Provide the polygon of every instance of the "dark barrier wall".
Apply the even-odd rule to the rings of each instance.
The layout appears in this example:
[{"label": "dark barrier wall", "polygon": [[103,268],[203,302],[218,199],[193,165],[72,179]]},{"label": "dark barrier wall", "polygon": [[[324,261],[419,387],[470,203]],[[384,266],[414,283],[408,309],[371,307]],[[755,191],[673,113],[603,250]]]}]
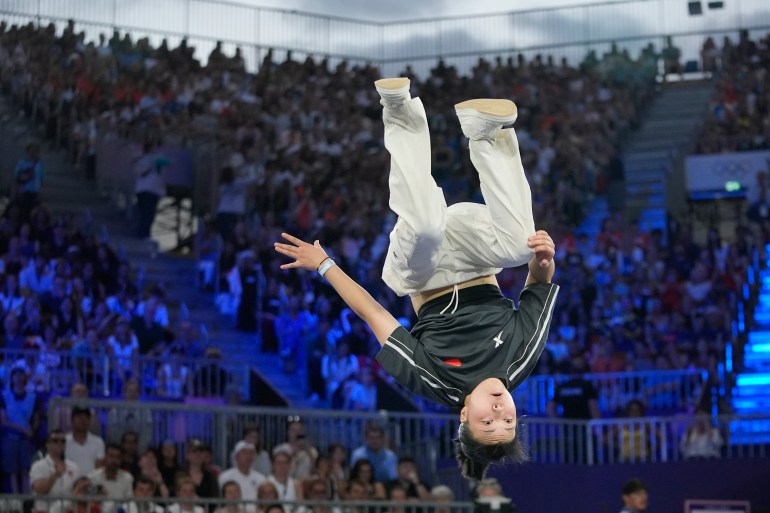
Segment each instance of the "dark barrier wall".
[{"label": "dark barrier wall", "polygon": [[507,496],[512,498],[518,508],[518,513],[617,513],[622,507],[620,492],[624,482],[631,477],[639,477],[649,486],[650,513],[682,513],[685,499],[750,500],[752,513],[770,513],[770,458],[758,459],[720,460],[655,464],[624,464],[592,467],[586,466],[529,464],[518,466],[505,466],[490,471],[490,476],[500,480]]}]

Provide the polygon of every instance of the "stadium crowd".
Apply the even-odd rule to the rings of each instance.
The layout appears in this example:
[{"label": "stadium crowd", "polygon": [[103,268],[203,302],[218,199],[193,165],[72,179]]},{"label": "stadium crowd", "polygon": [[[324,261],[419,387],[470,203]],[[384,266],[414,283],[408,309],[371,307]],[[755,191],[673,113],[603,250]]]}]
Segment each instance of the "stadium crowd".
[{"label": "stadium crowd", "polygon": [[[247,73],[239,53],[228,58],[218,45],[203,67],[184,40],[175,48],[117,33],[92,43],[70,23],[59,35],[54,26],[12,26],[0,21],[0,86],[26,114],[45,122],[47,141],[69,148],[74,164],[93,179],[100,137],[117,136],[136,142],[153,156],[157,146],[192,148],[203,139],[216,141],[219,201],[200,227],[198,253],[222,271],[221,276],[202,265],[205,285],[220,285],[241,330],[262,330],[263,347],[281,352],[287,372],[307,373],[310,391],[334,406],[370,412],[378,407],[371,383],[378,370],[372,358],[379,346],[365,328],[314,274],[282,273],[272,246],[283,230],[322,241],[347,271],[408,325],[415,319],[410,305],[385,288],[379,279],[389,230],[395,221],[387,206],[388,156],[382,145],[381,111],[372,82],[380,76],[376,67],[315,59],[274,61],[269,51],[256,74]],[[590,53],[578,68],[545,56],[481,59],[468,77],[441,61],[426,78],[411,75],[413,95],[425,98],[433,140],[433,171],[449,202],[480,200],[478,187],[453,110],[454,102],[473,97],[510,97],[520,106],[516,128],[533,191],[535,218],[557,241],[561,291],[550,339],[536,372],[543,374],[699,368],[714,371],[730,338],[738,299],[757,241],[750,230],[741,227],[729,244],[712,229],[706,241],[695,241],[689,225],[676,223],[669,233],[645,232],[619,212],[608,218],[596,238],[575,232],[593,195],[605,193],[624,133],[636,125],[654,93],[657,55],[648,47],[636,61],[614,47],[603,57]],[[149,378],[165,400],[194,394],[191,370],[171,359],[216,357],[216,348],[207,348],[189,322],[173,321],[161,289],[138,283],[129,263],[95,235],[81,231],[72,216],[53,217],[37,200],[44,172],[36,144],[31,144],[15,171],[15,195],[0,220],[0,259],[4,352],[26,349],[24,358],[3,361],[3,467],[6,491],[25,490],[34,448],[44,440],[49,453],[62,442],[77,443],[94,452],[76,465],[89,481],[80,480],[58,463],[43,459],[50,474],[31,473],[32,481],[67,475],[73,492],[108,479],[107,494],[120,483],[121,493],[175,495],[183,499],[218,496],[254,498],[263,482],[273,482],[272,498],[295,496],[379,498],[400,489],[408,496],[429,492],[391,455],[357,466],[335,447],[299,473],[294,449],[263,451],[257,438],[234,445],[233,483],[216,477],[206,445],[192,440],[180,458],[169,446],[137,453],[136,446],[150,443],[137,430],[111,434],[106,444],[90,443],[90,410],[72,409],[70,433],[44,430],[41,404],[49,391],[40,369],[55,368],[62,351],[82,359],[81,380],[92,392],[101,368],[89,356],[96,352],[111,360],[110,393],[124,397]],[[169,361],[150,376],[137,376],[132,364],[134,355],[161,356]],[[497,276],[504,294],[515,299],[524,282],[523,270],[509,269]],[[754,70],[741,79],[760,80],[765,45],[735,66]],[[263,290],[264,316],[255,318],[255,286]]]}]

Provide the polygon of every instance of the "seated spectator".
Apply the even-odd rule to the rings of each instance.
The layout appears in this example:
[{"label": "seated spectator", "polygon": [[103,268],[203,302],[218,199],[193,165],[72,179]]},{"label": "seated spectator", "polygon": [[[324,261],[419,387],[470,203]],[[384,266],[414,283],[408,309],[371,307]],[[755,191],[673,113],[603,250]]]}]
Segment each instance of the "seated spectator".
[{"label": "seated spectator", "polygon": [[203,464],[204,468],[218,478],[222,471],[221,467],[217,466],[214,462],[214,456],[213,451],[210,445],[204,443],[202,451],[203,453]]},{"label": "seated spectator", "polygon": [[182,466],[183,470],[192,480],[195,485],[196,495],[201,498],[215,498],[219,496],[218,478],[204,467],[204,443],[198,439],[193,439],[188,441],[185,453],[186,460]]},{"label": "seated spectator", "polygon": [[193,381],[193,396],[198,397],[222,398],[231,379],[230,373],[221,366],[221,350],[216,347],[208,347],[205,352],[205,363],[203,363],[195,374]]},{"label": "seated spectator", "polygon": [[[644,422],[628,422],[623,424],[619,432],[616,432],[617,441],[619,449],[619,460],[626,462],[648,462],[652,454],[653,441],[655,441],[655,447],[659,447],[660,433],[648,423]],[[645,415],[645,406],[640,400],[630,400],[625,407],[624,416],[625,419],[644,419]]]},{"label": "seated spectator", "polygon": [[494,478],[488,478],[480,481],[476,487],[475,492],[476,498],[475,503],[484,507],[483,511],[492,511],[511,512],[515,511],[515,507],[511,505],[511,500],[503,495],[501,486],[498,480]]},{"label": "seated spectator", "polygon": [[[232,452],[232,458],[234,463],[233,467],[222,472],[218,478],[219,489],[221,490],[224,484],[230,481],[234,481],[239,485],[241,493],[244,500],[255,501],[257,497],[257,492],[259,485],[267,479],[264,475],[252,469],[252,466],[255,455],[255,449],[253,445],[244,441],[239,441],[235,446]],[[253,505],[247,507],[248,513],[254,513],[257,508]]]},{"label": "seated spectator", "polygon": [[351,466],[360,459],[367,459],[374,468],[374,478],[380,482],[386,482],[397,478],[397,458],[394,452],[389,449],[385,446],[385,432],[383,428],[371,420],[365,426],[364,438],[365,444],[357,448],[352,452],[351,459]]},{"label": "seated spectator", "polygon": [[[268,481],[273,484],[280,498],[287,501],[303,500],[303,492],[302,481],[294,478],[290,476],[291,460],[290,454],[279,446],[274,449],[272,453],[272,469],[271,473],[268,477]],[[287,513],[292,513],[294,507],[290,504],[282,503],[283,506]]]},{"label": "seated spectator", "polygon": [[255,456],[252,468],[258,472],[266,476],[272,472],[270,455],[262,446],[262,438],[259,426],[252,424],[244,427],[243,432],[243,440],[253,445],[255,449]]},{"label": "seated spectator", "polygon": [[176,494],[178,501],[167,508],[168,513],[205,513],[205,509],[201,506],[194,503],[198,498],[195,492],[195,485],[189,477],[180,477],[176,484]]},{"label": "seated spectator", "polygon": [[137,339],[139,346],[139,353],[144,355],[151,354],[157,354],[162,346],[165,342],[165,331],[162,325],[155,321],[155,306],[147,304],[145,307],[142,315],[133,315],[130,322],[130,327]]},{"label": "seated spectator", "polygon": [[[432,502],[441,503],[450,503],[454,501],[454,494],[448,486],[442,484],[433,487],[430,492],[430,496],[429,500]],[[434,508],[434,513],[450,513],[450,507],[441,505]]]},{"label": "seated spectator", "polygon": [[304,479],[310,476],[315,467],[315,460],[318,455],[318,450],[312,445],[308,439],[305,425],[301,418],[297,417],[290,417],[287,423],[287,442],[279,445],[274,448],[273,453],[280,452],[285,452],[291,457],[291,463],[290,476],[296,479]]},{"label": "seated spectator", "polygon": [[[30,471],[30,480],[33,493],[37,496],[61,496],[69,494],[76,479],[80,474],[78,467],[73,461],[66,459],[64,452],[66,440],[64,432],[58,429],[50,432],[46,440],[46,456],[32,464]],[[38,513],[49,511],[53,504],[44,500],[37,499],[34,505],[34,511]],[[70,505],[69,501],[64,501],[61,507],[66,510]]]},{"label": "seated spectator", "polygon": [[416,508],[406,508],[404,503],[408,502],[407,491],[400,485],[395,485],[388,490],[388,500],[398,504],[391,505],[387,511],[390,513],[407,513],[405,512],[413,513]]},{"label": "seated spectator", "polygon": [[397,479],[389,481],[384,484],[390,496],[390,489],[396,486],[401,487],[406,493],[406,497],[412,499],[428,500],[430,496],[429,490],[421,481],[418,474],[415,460],[409,456],[401,456],[398,461],[397,468]]},{"label": "seated spectator", "polygon": [[97,469],[92,472],[88,476],[92,484],[103,489],[106,496],[110,501],[104,502],[102,507],[103,513],[113,513],[117,511],[119,506],[127,499],[131,497],[133,492],[133,475],[119,468],[122,461],[122,447],[117,444],[108,444],[106,450],[103,467]]},{"label": "seated spectator", "polygon": [[[56,414],[57,426],[65,432],[72,430],[71,418],[72,412],[72,408],[68,406],[60,406]],[[69,398],[76,399],[88,400],[90,396],[89,388],[82,382],[76,382],[70,387]],[[91,422],[89,427],[89,431],[94,434],[99,434],[102,428],[101,423],[95,411],[91,408]]]},{"label": "seated spectator", "polygon": [[50,509],[50,513],[102,513],[101,501],[104,499],[103,495],[103,491],[98,489],[92,484],[87,476],[80,476],[73,484],[70,494],[74,497],[83,497],[74,500],[65,506],[61,501],[54,502]]},{"label": "seated spectator", "polygon": [[[277,504],[279,499],[277,488],[271,481],[267,480],[259,485],[257,493],[257,498],[260,503],[259,508],[259,513],[265,513],[268,508],[271,504]],[[283,510],[282,505],[281,508]]]},{"label": "seated spectator", "polygon": [[695,418],[692,425],[688,427],[681,440],[680,447],[684,459],[689,460],[720,458],[722,446],[724,445],[724,440],[718,428],[710,424],[710,418],[707,411],[703,409],[698,409],[695,414]]},{"label": "seated spectator", "polygon": [[163,476],[158,467],[157,454],[155,449],[151,448],[147,448],[143,451],[139,461],[139,475],[134,475],[135,483],[138,478],[142,477],[151,481],[154,485],[156,492],[162,497],[166,497],[170,496],[170,491],[164,480]]},{"label": "seated spectator", "polygon": [[126,513],[165,513],[165,509],[149,500],[155,497],[157,488],[155,481],[147,476],[140,476],[134,479],[133,497],[140,499],[149,499],[142,501],[131,501],[126,506]]},{"label": "seated spectator", "polygon": [[171,495],[175,495],[175,488],[178,475],[182,469],[179,462],[178,451],[174,442],[170,440],[165,440],[160,447],[160,459],[158,462],[158,468]]},{"label": "seated spectator", "polygon": [[347,448],[338,443],[331,443],[328,449],[330,464],[330,473],[334,480],[347,482],[349,478],[348,453]]},{"label": "seated spectator", "polygon": [[2,459],[0,468],[3,474],[3,493],[29,493],[29,469],[31,465],[34,448],[34,441],[42,419],[42,406],[41,397],[33,391],[28,389],[28,376],[22,368],[14,367],[10,373],[8,386],[0,395],[0,452]]},{"label": "seated spectator", "polygon": [[[242,499],[239,485],[234,481],[229,481],[224,483],[222,489],[222,498],[229,501],[238,501]],[[242,504],[226,504],[214,510],[214,513],[246,513],[246,506]]]},{"label": "seated spectator", "polygon": [[329,491],[327,487],[327,483],[323,480],[318,478],[311,478],[304,482],[304,495],[307,501],[317,501],[319,504],[310,504],[306,506],[297,507],[298,513],[340,513],[339,508],[322,503],[329,501]]},{"label": "seated spectator", "polygon": [[[359,481],[352,480],[348,482],[345,493],[344,500],[350,502],[370,500],[366,485]],[[367,513],[369,509],[363,506],[357,505],[343,505],[343,513]]]},{"label": "seated spectator", "polygon": [[322,481],[328,491],[328,500],[337,500],[341,497],[339,491],[344,489],[345,480],[341,480],[335,479],[332,475],[332,471],[331,462],[328,456],[320,454],[316,461],[316,467],[315,471],[311,477],[313,479]]},{"label": "seated spectator", "polygon": [[135,368],[136,362],[135,356],[139,355],[139,343],[137,338],[131,330],[128,321],[122,318],[118,318],[115,328],[114,334],[109,337],[107,341],[107,353],[110,357],[111,362],[111,366],[116,374],[115,377],[120,383],[124,383],[128,379],[136,377],[137,369]]},{"label": "seated spectator", "polygon": [[151,308],[154,312],[153,320],[165,329],[169,326],[169,318],[168,309],[165,303],[165,293],[162,288],[156,285],[151,288],[147,299],[139,303],[136,307],[136,315],[140,317],[143,316],[145,308]]},{"label": "seated spectator", "polygon": [[354,463],[351,470],[349,483],[358,482],[364,485],[366,489],[366,500],[385,500],[387,496],[384,484],[376,479],[373,467],[367,458],[360,458]]},{"label": "seated spectator", "polygon": [[343,340],[338,340],[336,346],[336,351],[325,354],[322,359],[321,366],[322,375],[326,383],[326,397],[333,408],[340,408],[344,403],[343,396],[343,392],[346,382],[355,378],[359,371],[358,360],[355,355],[350,354],[349,343]]},{"label": "seated spectator", "polygon": [[192,390],[192,385],[193,377],[191,369],[182,361],[183,356],[180,348],[173,348],[168,356],[167,363],[163,363],[157,370],[158,388],[157,390],[158,396],[167,399],[181,399],[190,394]]},{"label": "seated spectator", "polygon": [[368,365],[359,370],[356,383],[351,386],[348,396],[346,398],[344,409],[350,411],[367,411],[371,412],[377,410],[377,387],[372,368]]}]

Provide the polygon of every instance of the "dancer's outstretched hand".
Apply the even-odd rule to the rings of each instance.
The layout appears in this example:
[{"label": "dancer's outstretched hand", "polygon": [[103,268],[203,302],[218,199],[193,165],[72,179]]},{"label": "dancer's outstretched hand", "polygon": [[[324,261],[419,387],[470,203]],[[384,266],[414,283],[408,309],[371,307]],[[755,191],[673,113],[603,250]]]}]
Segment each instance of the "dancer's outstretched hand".
[{"label": "dancer's outstretched hand", "polygon": [[281,269],[301,268],[313,271],[316,271],[322,262],[328,255],[317,240],[312,244],[305,242],[298,238],[286,233],[282,233],[281,236],[291,244],[276,242],[274,244],[275,251],[294,259],[294,262],[281,265]]},{"label": "dancer's outstretched hand", "polygon": [[542,230],[540,230],[528,238],[528,245],[535,255],[536,258],[540,267],[545,268],[549,266],[551,261],[555,255],[555,245],[548,233]]}]

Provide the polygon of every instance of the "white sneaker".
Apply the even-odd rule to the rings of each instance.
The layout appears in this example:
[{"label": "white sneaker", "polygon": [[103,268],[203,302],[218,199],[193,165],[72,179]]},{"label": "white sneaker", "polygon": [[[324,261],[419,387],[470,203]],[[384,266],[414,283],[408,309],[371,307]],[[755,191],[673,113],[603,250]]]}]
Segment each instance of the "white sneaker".
[{"label": "white sneaker", "polygon": [[375,81],[375,86],[382,99],[381,104],[387,108],[397,108],[412,98],[409,93],[410,83],[410,79],[405,77],[398,77],[396,78],[388,78]]},{"label": "white sneaker", "polygon": [[503,126],[512,124],[516,121],[518,113],[516,105],[512,101],[503,99],[475,99],[455,104],[456,113],[460,121],[462,130],[465,136],[472,140],[480,140],[484,139],[493,140]]}]

